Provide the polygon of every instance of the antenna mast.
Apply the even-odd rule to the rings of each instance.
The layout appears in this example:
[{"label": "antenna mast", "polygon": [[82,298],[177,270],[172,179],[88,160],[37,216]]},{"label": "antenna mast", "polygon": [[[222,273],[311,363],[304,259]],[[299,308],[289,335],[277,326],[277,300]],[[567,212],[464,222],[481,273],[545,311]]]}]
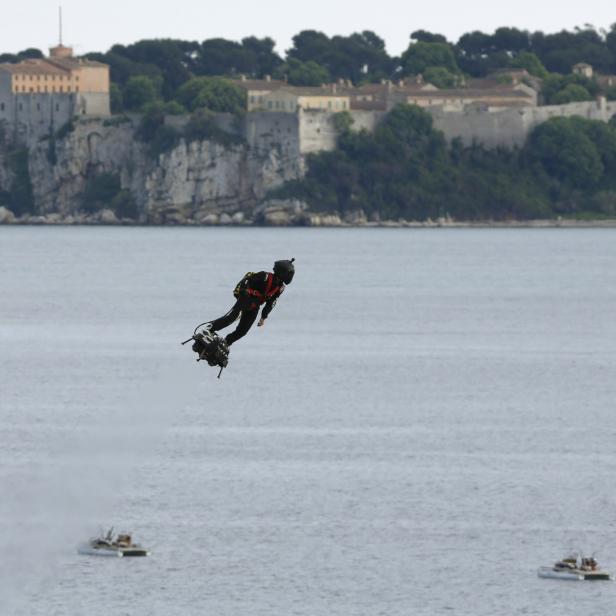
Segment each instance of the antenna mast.
[{"label": "antenna mast", "polygon": [[59,6],[59,45],[62,46],[62,8],[63,7]]}]

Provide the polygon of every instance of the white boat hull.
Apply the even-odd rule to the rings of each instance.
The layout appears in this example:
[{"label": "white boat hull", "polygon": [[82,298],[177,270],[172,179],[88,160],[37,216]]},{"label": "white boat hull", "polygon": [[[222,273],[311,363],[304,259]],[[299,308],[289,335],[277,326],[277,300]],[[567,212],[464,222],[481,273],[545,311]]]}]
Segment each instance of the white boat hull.
[{"label": "white boat hull", "polygon": [[90,555],[106,557],[123,557],[123,553],[120,551],[112,549],[99,548],[95,548],[87,544],[79,545],[77,550],[79,554],[84,555]]},{"label": "white boat hull", "polygon": [[574,581],[606,581],[614,579],[610,574],[604,571],[591,571],[569,570],[556,570],[551,567],[541,567],[538,571],[538,577],[547,578]]}]

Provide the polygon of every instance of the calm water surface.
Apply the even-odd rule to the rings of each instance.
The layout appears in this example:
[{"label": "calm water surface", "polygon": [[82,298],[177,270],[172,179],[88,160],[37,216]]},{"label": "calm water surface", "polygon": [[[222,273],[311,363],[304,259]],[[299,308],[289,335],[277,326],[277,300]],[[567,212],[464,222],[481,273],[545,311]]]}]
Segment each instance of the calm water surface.
[{"label": "calm water surface", "polygon": [[[616,571],[616,232],[609,230],[404,230],[49,228],[0,228],[0,570],[0,615],[7,615],[373,615],[610,613],[616,603],[616,584],[564,583],[536,578],[536,570],[574,548],[596,553],[601,564]],[[179,345],[197,322],[218,316],[230,308],[234,284],[248,270],[269,268],[274,259],[297,257],[297,275],[266,324],[233,347],[229,368],[217,382],[215,370],[194,362],[190,349]],[[98,559],[76,555],[75,544],[106,526],[128,531],[154,551],[151,559]]]}]

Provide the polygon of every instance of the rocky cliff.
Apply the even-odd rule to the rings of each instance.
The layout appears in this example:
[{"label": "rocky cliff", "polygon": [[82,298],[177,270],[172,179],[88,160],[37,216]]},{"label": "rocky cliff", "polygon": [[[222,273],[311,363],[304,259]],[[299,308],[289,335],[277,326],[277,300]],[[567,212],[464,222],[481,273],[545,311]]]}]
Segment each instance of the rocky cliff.
[{"label": "rocky cliff", "polygon": [[[44,216],[78,217],[84,205],[84,191],[93,177],[109,174],[119,178],[122,190],[130,191],[137,203],[140,221],[154,223],[215,220],[221,216],[250,217],[269,190],[303,174],[304,162],[298,148],[292,143],[258,147],[242,142],[231,145],[223,145],[214,141],[186,141],[182,138],[173,149],[154,157],[147,146],[136,138],[137,119],[117,123],[95,120],[76,122],[72,131],[61,137],[50,137],[28,144],[28,165],[35,211]],[[12,179],[5,151],[0,153],[0,191],[9,192]]]}]

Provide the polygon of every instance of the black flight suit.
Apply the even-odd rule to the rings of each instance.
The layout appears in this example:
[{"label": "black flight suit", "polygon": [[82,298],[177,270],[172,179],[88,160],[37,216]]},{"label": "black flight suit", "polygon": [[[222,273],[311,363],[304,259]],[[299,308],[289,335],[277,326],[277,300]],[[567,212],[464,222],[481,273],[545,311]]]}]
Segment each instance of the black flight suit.
[{"label": "black flight suit", "polygon": [[258,315],[260,303],[265,303],[260,317],[266,319],[276,303],[278,298],[284,289],[284,285],[274,274],[272,288],[275,292],[263,301],[246,291],[251,290],[257,291],[262,295],[266,292],[269,273],[262,271],[244,278],[240,286],[239,295],[236,302],[229,312],[211,323],[211,330],[216,331],[223,329],[235,321],[239,315],[240,319],[237,328],[225,338],[229,346],[246,334],[252,326]]}]

